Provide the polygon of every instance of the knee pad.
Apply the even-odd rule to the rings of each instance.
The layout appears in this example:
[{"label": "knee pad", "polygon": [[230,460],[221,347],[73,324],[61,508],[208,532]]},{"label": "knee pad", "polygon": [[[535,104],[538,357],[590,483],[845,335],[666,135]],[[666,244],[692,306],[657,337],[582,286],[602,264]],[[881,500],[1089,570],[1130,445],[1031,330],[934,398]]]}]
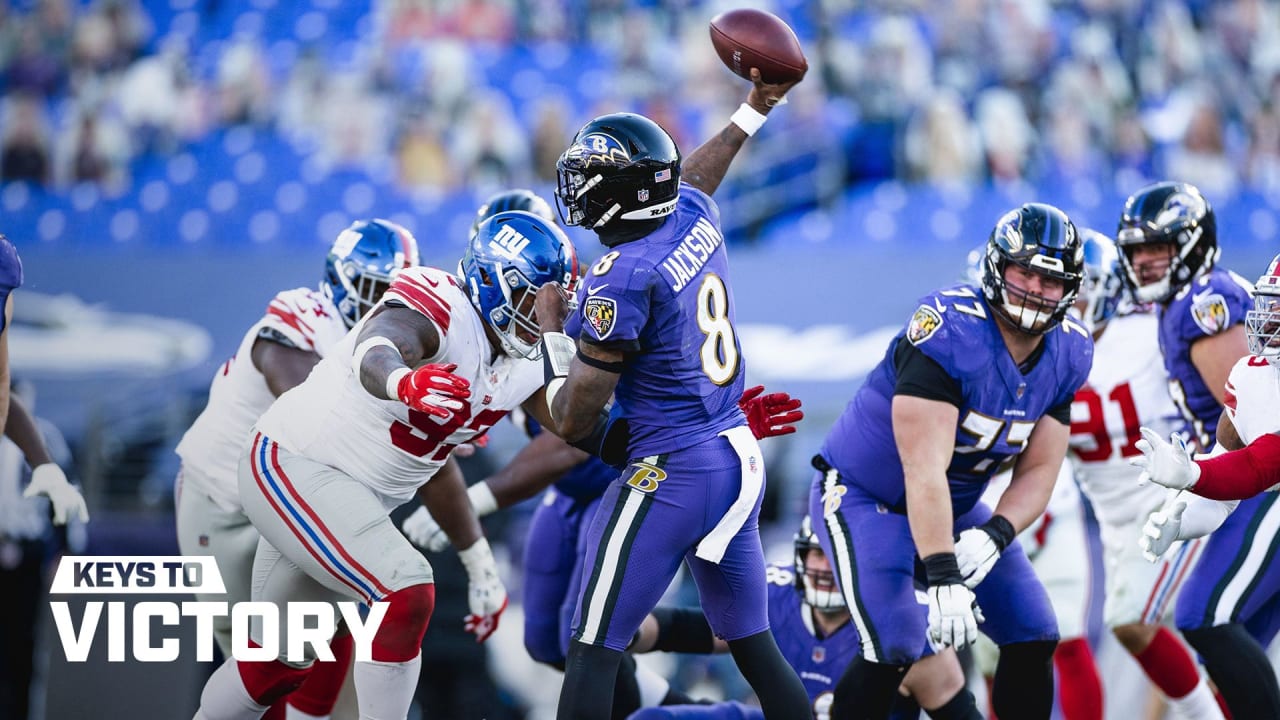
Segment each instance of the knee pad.
[{"label": "knee pad", "polygon": [[419,655],[423,638],[434,608],[435,593],[434,584],[426,583],[411,586],[394,592],[383,599],[389,606],[381,625],[372,640],[372,659],[379,662],[408,662]]}]

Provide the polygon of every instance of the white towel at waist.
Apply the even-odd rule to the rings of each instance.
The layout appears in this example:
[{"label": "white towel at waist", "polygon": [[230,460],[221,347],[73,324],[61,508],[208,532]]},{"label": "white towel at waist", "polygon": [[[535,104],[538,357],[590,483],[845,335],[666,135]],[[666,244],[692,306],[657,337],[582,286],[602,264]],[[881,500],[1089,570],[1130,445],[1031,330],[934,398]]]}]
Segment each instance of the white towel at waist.
[{"label": "white towel at waist", "polygon": [[741,529],[758,501],[763,490],[765,477],[763,457],[757,441],[747,426],[740,426],[723,431],[719,434],[727,439],[741,460],[741,484],[738,496],[716,525],[699,543],[695,554],[699,558],[718,564],[723,557],[729,543]]}]

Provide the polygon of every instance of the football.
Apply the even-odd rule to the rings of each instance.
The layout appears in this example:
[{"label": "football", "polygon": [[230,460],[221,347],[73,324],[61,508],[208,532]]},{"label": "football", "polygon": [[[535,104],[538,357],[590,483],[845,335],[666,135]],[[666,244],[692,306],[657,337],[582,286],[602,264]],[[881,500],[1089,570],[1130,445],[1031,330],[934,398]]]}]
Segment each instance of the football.
[{"label": "football", "polygon": [[751,67],[760,69],[763,80],[768,83],[782,83],[801,80],[807,71],[808,65],[800,44],[793,30],[780,18],[766,11],[751,9],[738,9],[722,13],[711,20],[709,30],[713,46],[723,63],[736,74],[748,80]]}]

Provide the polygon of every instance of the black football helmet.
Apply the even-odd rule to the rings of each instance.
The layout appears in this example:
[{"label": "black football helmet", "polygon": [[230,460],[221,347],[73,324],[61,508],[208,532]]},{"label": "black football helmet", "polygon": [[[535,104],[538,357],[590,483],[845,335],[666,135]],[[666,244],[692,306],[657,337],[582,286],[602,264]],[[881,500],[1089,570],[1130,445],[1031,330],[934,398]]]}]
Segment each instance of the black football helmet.
[{"label": "black football helmet", "polygon": [[[1083,241],[1072,222],[1062,210],[1046,204],[1028,203],[1002,216],[992,231],[987,242],[982,274],[982,286],[986,299],[993,310],[1018,329],[1029,334],[1043,334],[1059,324],[1075,301],[1080,288],[1084,267]],[[1062,281],[1064,286],[1063,296],[1056,301],[1009,285],[1005,278],[1006,269],[1012,263],[1031,271]]]},{"label": "black football helmet", "polygon": [[472,223],[469,236],[474,237],[481,223],[489,218],[502,212],[513,211],[521,211],[528,212],[550,222],[555,220],[549,204],[540,196],[528,189],[513,189],[500,192],[490,197],[480,206]]},{"label": "black football helmet", "polygon": [[802,520],[801,525],[794,538],[794,557],[796,589],[803,594],[806,603],[820,612],[831,612],[843,610],[846,606],[845,600],[831,570],[810,569],[807,565],[807,557],[810,550],[822,551],[821,545],[813,531],[810,517],[806,515]]},{"label": "black football helmet", "polygon": [[[1161,182],[1139,190],[1127,199],[1119,224],[1116,238],[1124,280],[1136,302],[1143,303],[1168,301],[1200,274],[1211,269],[1216,262],[1219,252],[1216,235],[1216,221],[1212,207],[1196,187],[1182,182]],[[1143,285],[1132,261],[1134,248],[1161,243],[1171,243],[1172,253],[1169,265],[1161,279]]]},{"label": "black football helmet", "polygon": [[615,113],[596,118],[588,123],[578,132],[570,146],[557,161],[558,177],[557,204],[563,224],[598,230],[614,220],[643,220],[663,217],[674,211],[679,195],[681,155],[670,135],[653,121],[641,115],[629,113]]}]

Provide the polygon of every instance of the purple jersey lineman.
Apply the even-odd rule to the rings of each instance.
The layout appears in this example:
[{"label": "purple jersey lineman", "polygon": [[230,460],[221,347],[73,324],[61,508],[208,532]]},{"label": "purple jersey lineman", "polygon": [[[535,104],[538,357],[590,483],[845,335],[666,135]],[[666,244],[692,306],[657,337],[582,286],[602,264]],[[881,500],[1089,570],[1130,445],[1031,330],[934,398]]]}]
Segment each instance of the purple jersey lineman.
[{"label": "purple jersey lineman", "polygon": [[1252,306],[1252,284],[1230,271],[1216,268],[1197,278],[1179,292],[1167,306],[1159,309],[1159,343],[1169,377],[1170,394],[1187,423],[1187,429],[1204,449],[1212,444],[1222,408],[1191,361],[1191,346],[1198,340],[1215,335],[1243,322],[1245,314]]},{"label": "purple jersey lineman", "polygon": [[593,342],[613,344],[629,351],[626,368],[615,390],[615,400],[630,431],[629,456],[638,457],[692,447],[746,421],[736,403],[743,392],[743,360],[734,329],[733,297],[729,287],[728,261],[716,206],[706,194],[682,182],[677,209],[661,227],[647,237],[619,245],[592,265],[578,291],[579,310],[567,319],[565,331],[571,338],[580,336]]},{"label": "purple jersey lineman", "polygon": [[1089,375],[1094,343],[1082,326],[1068,318],[1044,336],[1045,352],[1028,375],[1023,375],[1011,359],[989,307],[980,292],[965,284],[938,291],[924,297],[909,326],[891,342],[888,351],[846,408],[826,438],[821,453],[846,484],[856,486],[895,512],[905,512],[905,491],[902,467],[893,435],[890,409],[898,376],[893,358],[898,343],[910,341],[958,381],[965,396],[956,433],[956,449],[947,473],[956,517],[972,508],[1002,461],[1021,452],[1036,422],[1049,410],[1070,400]]},{"label": "purple jersey lineman", "polygon": [[[987,521],[992,511],[977,499],[1002,460],[1021,452],[1035,424],[1048,412],[1069,403],[1091,370],[1093,338],[1070,318],[1045,334],[1040,357],[1026,375],[1013,363],[988,304],[977,290],[963,284],[925,296],[906,329],[892,340],[888,351],[828,435],[821,454],[829,467],[815,476],[810,492],[810,516],[823,519],[813,528],[832,565],[857,627],[863,657],[873,663],[910,664],[926,653],[926,609],[917,600],[917,582],[924,580],[906,515],[904,475],[892,429],[891,403],[898,383],[895,352],[900,343],[910,342],[958,382],[961,402],[954,455],[948,470],[955,533]],[[1057,639],[1057,624],[1047,597],[1016,540],[1007,548],[975,594],[988,619],[981,629],[999,645]]]}]

